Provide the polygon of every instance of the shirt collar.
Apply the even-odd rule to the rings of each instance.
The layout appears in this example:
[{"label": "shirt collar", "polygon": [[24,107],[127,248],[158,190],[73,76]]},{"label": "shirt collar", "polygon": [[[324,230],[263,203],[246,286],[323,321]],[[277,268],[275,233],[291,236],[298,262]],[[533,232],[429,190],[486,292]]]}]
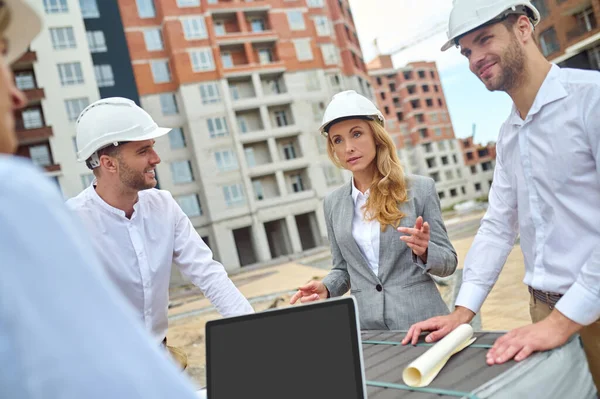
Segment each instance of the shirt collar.
[{"label": "shirt collar", "polygon": [[[538,113],[544,106],[567,96],[568,94],[560,80],[560,68],[556,64],[552,64],[551,68],[537,94],[530,110],[527,116],[529,118]],[[509,120],[512,125],[522,125],[523,121],[516,107],[513,102],[511,114]]]},{"label": "shirt collar", "polygon": [[[124,211],[120,209],[114,207],[105,202],[97,193],[94,184],[89,187],[88,186],[89,194],[93,201],[106,210],[112,213],[126,218],[126,215]],[[138,201],[134,205],[134,213],[132,214],[131,221],[135,217],[138,212],[138,206],[140,202],[141,195],[138,192]],[[94,183],[96,182],[94,179]]]},{"label": "shirt collar", "polygon": [[352,187],[351,194],[355,205],[359,196],[359,195],[364,197],[367,198],[369,197],[370,188],[363,194],[355,187],[354,180],[352,177],[351,186]]}]

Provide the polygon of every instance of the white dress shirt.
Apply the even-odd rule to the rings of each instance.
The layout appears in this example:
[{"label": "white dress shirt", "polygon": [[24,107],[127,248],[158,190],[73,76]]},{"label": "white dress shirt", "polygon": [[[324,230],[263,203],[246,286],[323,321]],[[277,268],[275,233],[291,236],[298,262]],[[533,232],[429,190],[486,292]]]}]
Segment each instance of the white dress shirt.
[{"label": "white dress shirt", "polygon": [[463,284],[455,304],[477,312],[497,279],[519,232],[526,269],[524,283],[534,288],[564,295],[555,307],[576,323],[587,325],[600,318],[600,72],[560,68],[553,65],[538,93],[527,117],[523,120],[514,107],[501,129],[497,145],[497,157],[493,183],[489,196],[489,207],[465,261]]},{"label": "white dress shirt", "polygon": [[354,184],[354,180],[352,180],[352,196],[354,203],[354,211],[352,225],[352,235],[363,255],[376,276],[378,275],[380,239],[380,225],[379,221],[375,219],[370,221],[365,220],[363,207],[364,207],[369,196],[369,189],[364,194],[357,189]]},{"label": "white dress shirt", "polygon": [[160,348],[133,316],[133,310],[108,278],[81,223],[67,208],[57,186],[27,161],[0,156],[0,291],[0,398],[23,399],[57,398],[68,399],[94,399],[117,398],[140,399],[196,399],[193,384],[178,369],[165,350]]},{"label": "white dress shirt", "polygon": [[157,341],[162,341],[166,336],[168,325],[169,286],[172,262],[176,264],[187,278],[198,287],[224,317],[253,313],[252,307],[230,280],[223,266],[212,258],[212,252],[200,237],[189,220],[169,192],[155,189],[139,191],[139,201],[134,205],[134,212],[130,219],[125,216],[125,212],[111,206],[101,199],[92,185],[66,203],[78,214],[85,225],[103,265],[112,279],[138,312],[140,318]]}]

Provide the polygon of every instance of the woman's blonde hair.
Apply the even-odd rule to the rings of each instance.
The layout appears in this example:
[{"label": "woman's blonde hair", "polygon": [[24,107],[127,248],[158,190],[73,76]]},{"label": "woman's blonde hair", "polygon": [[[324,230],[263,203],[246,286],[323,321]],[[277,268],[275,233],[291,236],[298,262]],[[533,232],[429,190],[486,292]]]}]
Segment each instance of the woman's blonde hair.
[{"label": "woman's blonde hair", "polygon": [[[399,210],[398,205],[407,202],[408,197],[404,171],[399,160],[393,140],[386,130],[377,122],[369,120],[367,122],[371,130],[376,146],[376,173],[369,189],[370,193],[365,205],[364,209],[367,220],[378,220],[381,226],[381,231],[384,231],[387,225],[398,227],[400,220],[406,215]],[[332,141],[328,138],[327,151],[330,159],[337,167],[343,168],[342,164],[335,154]]]}]

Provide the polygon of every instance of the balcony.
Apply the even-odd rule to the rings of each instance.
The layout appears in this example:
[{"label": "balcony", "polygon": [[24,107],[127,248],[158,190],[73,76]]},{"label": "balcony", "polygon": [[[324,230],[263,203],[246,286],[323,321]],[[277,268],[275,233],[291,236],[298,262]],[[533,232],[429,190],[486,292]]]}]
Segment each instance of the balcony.
[{"label": "balcony", "polygon": [[20,68],[25,66],[29,66],[37,61],[37,53],[33,51],[29,50],[28,51],[24,53],[21,57],[12,64],[12,68],[16,70]]},{"label": "balcony", "polygon": [[271,5],[265,1],[257,0],[253,1],[235,0],[219,0],[214,4],[208,4],[207,6],[208,12],[212,15],[219,15],[232,13],[231,12],[232,7],[246,11],[267,11],[271,9]]},{"label": "balcony", "polygon": [[37,128],[33,128],[27,129],[23,126],[23,122],[18,119],[15,123],[15,130],[19,145],[23,145],[32,144],[40,142],[46,141],[53,136],[53,131],[52,127],[48,126],[42,126]]},{"label": "balcony", "polygon": [[583,36],[589,32],[591,32],[598,28],[597,22],[594,18],[589,25],[580,25],[575,28],[568,31],[566,37],[567,35],[567,41],[569,42],[579,38]]},{"label": "balcony", "polygon": [[252,32],[236,32],[228,33],[224,35],[220,35],[217,40],[220,45],[237,44],[243,44],[247,42],[252,43],[274,43],[278,40],[278,36],[275,32],[270,30],[266,31]]},{"label": "balcony", "polygon": [[45,171],[49,173],[53,173],[60,172],[61,170],[61,166],[58,164],[52,164],[50,165],[44,166]]},{"label": "balcony", "polygon": [[32,89],[22,90],[22,91],[25,95],[27,99],[29,104],[39,103],[41,100],[45,98],[45,93],[43,88],[34,88]]}]

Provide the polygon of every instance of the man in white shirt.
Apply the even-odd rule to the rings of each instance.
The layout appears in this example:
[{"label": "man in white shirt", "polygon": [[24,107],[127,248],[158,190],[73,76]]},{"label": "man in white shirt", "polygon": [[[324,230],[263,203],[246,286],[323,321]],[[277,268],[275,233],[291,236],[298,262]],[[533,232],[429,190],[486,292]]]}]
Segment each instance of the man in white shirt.
[{"label": "man in white shirt", "polygon": [[95,182],[77,196],[67,201],[68,205],[81,219],[109,276],[137,311],[138,316],[157,342],[166,344],[168,321],[167,317],[171,266],[173,262],[198,287],[224,317],[253,313],[252,307],[230,280],[223,266],[212,258],[212,253],[197,233],[192,224],[169,192],[156,189],[155,167],[161,161],[154,149],[154,139],[167,133],[171,129],[160,128],[145,111],[130,100],[122,98],[108,98],[97,101],[83,110],[77,121],[78,161],[85,161],[95,176]]},{"label": "man in white shirt", "polygon": [[41,19],[26,0],[2,0],[0,6],[0,316],[0,398],[37,399],[91,399],[122,398],[135,399],[196,399],[193,386],[132,316],[133,311],[106,276],[82,227],[64,204],[57,186],[26,158],[12,156],[18,144],[14,129],[14,113],[26,105],[26,97],[16,87],[8,65],[22,55],[41,28]]},{"label": "man in white shirt", "polygon": [[563,69],[546,61],[534,41],[533,30],[540,15],[529,1],[456,0],[450,18],[449,41],[442,50],[457,44],[469,62],[470,68],[490,90],[504,91],[511,96],[514,106],[499,135],[493,185],[489,195],[489,207],[465,261],[463,281],[453,314],[427,320],[412,326],[402,343],[416,342],[421,331],[431,331],[426,340],[430,343],[441,338],[462,323],[470,322],[492,288],[519,234],[526,267],[524,281],[531,293],[531,317],[534,324],[513,330],[498,340],[488,354],[487,364],[500,364],[512,359],[523,360],[533,352],[552,349],[565,343],[571,335],[579,331],[596,387],[600,385],[600,72]]}]

